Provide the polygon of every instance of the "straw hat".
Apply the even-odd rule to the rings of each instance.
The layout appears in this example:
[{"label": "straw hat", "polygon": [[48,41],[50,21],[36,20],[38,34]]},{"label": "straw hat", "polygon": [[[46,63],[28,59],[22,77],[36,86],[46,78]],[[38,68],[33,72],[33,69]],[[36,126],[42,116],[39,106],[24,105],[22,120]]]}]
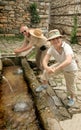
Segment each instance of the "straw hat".
[{"label": "straw hat", "polygon": [[35,37],[39,38],[43,38],[44,36],[41,30],[39,29],[32,29],[31,31],[30,29],[30,34]]},{"label": "straw hat", "polygon": [[50,41],[50,40],[58,37],[62,37],[62,36],[59,31],[58,29],[54,29],[56,30],[51,30],[48,35],[48,39],[46,40]]}]

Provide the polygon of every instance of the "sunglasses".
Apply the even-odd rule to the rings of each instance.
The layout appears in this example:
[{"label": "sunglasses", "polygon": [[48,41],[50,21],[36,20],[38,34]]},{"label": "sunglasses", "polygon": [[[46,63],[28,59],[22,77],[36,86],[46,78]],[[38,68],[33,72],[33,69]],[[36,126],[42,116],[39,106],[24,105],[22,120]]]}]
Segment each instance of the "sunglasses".
[{"label": "sunglasses", "polygon": [[22,34],[27,31],[25,30],[22,32],[21,31]]}]

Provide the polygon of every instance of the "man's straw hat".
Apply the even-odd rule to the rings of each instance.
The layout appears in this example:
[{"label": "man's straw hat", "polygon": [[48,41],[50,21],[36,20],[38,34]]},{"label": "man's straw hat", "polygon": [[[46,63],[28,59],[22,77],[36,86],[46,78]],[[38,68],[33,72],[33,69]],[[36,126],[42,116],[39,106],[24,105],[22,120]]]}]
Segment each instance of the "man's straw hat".
[{"label": "man's straw hat", "polygon": [[58,37],[62,37],[62,35],[61,35],[59,30],[57,29],[53,30],[51,30],[48,34],[48,39],[46,40],[50,41],[50,40]]},{"label": "man's straw hat", "polygon": [[31,31],[30,29],[30,34],[35,37],[39,38],[43,38],[44,36],[41,30],[39,29],[32,29]]}]

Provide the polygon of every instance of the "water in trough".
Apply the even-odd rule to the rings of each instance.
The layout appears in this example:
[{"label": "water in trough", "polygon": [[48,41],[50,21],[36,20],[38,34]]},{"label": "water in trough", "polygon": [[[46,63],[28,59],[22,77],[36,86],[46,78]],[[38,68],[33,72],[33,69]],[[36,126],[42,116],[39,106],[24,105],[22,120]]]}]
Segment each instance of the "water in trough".
[{"label": "water in trough", "polygon": [[2,82],[0,84],[0,130],[41,130],[37,117],[36,112],[34,105],[34,103],[32,99],[32,97],[29,91],[28,92],[28,88],[27,84],[24,79],[23,74],[23,70],[21,73],[21,69],[22,70],[20,66],[12,65],[3,68],[3,73]]}]

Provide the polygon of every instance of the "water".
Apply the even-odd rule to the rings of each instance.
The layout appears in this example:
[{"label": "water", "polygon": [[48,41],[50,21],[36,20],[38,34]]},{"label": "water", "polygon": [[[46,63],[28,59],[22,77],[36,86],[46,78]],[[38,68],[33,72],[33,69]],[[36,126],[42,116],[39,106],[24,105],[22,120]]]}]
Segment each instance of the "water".
[{"label": "water", "polygon": [[26,111],[30,109],[29,105],[25,102],[23,101],[24,102],[19,102],[15,104],[13,110],[16,112],[22,112]]},{"label": "water", "polygon": [[17,69],[17,70],[12,73],[15,74],[22,74],[23,72],[24,71],[20,68]]},{"label": "water", "polygon": [[14,93],[13,89],[8,80],[5,76],[2,76],[2,80],[3,79],[7,82],[9,87],[12,93],[13,92]]},{"label": "water", "polygon": [[15,64],[12,60],[8,58],[4,58],[4,62],[5,61],[12,64],[14,67],[15,65]]}]

